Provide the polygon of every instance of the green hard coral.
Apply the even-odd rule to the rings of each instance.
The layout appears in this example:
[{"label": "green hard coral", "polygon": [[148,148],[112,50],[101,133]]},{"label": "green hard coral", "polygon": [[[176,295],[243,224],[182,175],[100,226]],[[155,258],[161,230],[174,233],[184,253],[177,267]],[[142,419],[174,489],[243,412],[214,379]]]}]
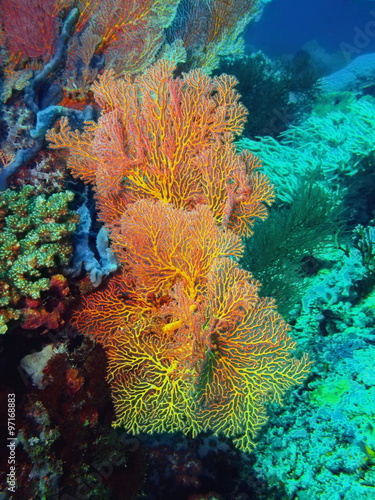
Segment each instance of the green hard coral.
[{"label": "green hard coral", "polygon": [[58,192],[50,195],[34,195],[34,187],[26,186],[19,191],[8,189],[0,193],[0,333],[4,333],[7,329],[6,324],[10,319],[18,319],[20,315],[19,306],[25,298],[38,299],[41,292],[49,289],[51,276],[57,269],[68,265],[72,253],[71,236],[76,228],[79,217],[75,212],[69,209],[69,203],[74,199],[74,194],[69,191]]}]

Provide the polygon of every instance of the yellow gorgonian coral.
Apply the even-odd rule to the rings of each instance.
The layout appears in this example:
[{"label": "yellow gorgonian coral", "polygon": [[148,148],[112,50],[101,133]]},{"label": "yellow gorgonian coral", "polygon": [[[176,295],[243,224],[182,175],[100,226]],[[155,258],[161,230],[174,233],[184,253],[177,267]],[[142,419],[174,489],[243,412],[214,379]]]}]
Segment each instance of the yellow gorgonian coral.
[{"label": "yellow gorgonian coral", "polygon": [[[307,355],[298,360],[290,354],[295,345],[288,333],[289,328],[278,314],[272,301],[257,297],[258,284],[252,280],[250,274],[238,267],[235,262],[227,258],[216,258],[206,282],[206,286],[199,302],[193,302],[180,281],[170,293],[170,302],[145,321],[137,321],[133,324],[124,322],[114,335],[109,353],[109,377],[111,381],[118,424],[133,433],[146,432],[167,432],[180,431],[194,435],[203,430],[232,437],[236,445],[244,452],[253,449],[256,434],[267,419],[265,403],[271,401],[281,403],[283,394],[287,389],[303,380],[310,364]],[[175,324],[176,328],[164,328]]]},{"label": "yellow gorgonian coral", "polygon": [[304,379],[310,363],[305,355],[299,360],[291,356],[295,344],[288,334],[288,326],[277,312],[273,300],[258,298],[258,282],[236,264],[243,248],[239,237],[217,225],[209,207],[203,205],[190,212],[159,202],[142,200],[129,206],[121,220],[121,226],[112,234],[116,252],[124,266],[126,279],[134,285],[125,294],[111,285],[109,290],[110,300],[103,291],[99,300],[94,298],[77,316],[77,324],[87,332],[92,327],[92,333],[109,347],[109,372],[117,418],[116,424],[133,433],[179,431],[195,435],[204,429],[228,436],[244,451],[252,450],[257,432],[267,419],[265,405],[267,401],[280,401],[286,389]]}]

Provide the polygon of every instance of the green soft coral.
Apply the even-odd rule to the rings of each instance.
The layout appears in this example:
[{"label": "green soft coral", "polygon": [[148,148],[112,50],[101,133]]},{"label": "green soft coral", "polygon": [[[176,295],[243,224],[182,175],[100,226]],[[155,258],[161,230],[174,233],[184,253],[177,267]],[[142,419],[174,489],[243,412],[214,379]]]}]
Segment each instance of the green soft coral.
[{"label": "green soft coral", "polygon": [[58,192],[51,195],[34,196],[34,187],[26,186],[19,191],[8,189],[0,194],[0,333],[4,333],[7,329],[6,324],[10,319],[18,319],[20,315],[18,307],[21,301],[26,298],[38,299],[42,291],[49,289],[51,276],[57,269],[68,265],[72,253],[71,236],[76,228],[79,216],[75,212],[69,209],[69,203],[74,199],[74,194],[69,191]]}]

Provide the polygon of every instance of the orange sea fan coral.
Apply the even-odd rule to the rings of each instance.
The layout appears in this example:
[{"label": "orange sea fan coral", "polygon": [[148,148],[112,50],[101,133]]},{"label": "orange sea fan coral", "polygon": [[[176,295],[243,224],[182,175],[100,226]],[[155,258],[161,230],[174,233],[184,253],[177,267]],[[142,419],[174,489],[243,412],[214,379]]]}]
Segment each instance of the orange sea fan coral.
[{"label": "orange sea fan coral", "polygon": [[288,333],[289,327],[277,312],[273,300],[259,298],[257,294],[258,283],[251,279],[251,274],[241,269],[228,259],[217,259],[208,278],[207,301],[207,314],[209,321],[207,326],[210,330],[212,347],[206,358],[206,363],[201,373],[200,388],[202,416],[205,427],[234,438],[234,442],[243,450],[248,451],[253,448],[256,434],[267,419],[265,405],[266,400],[281,403],[282,394],[291,386],[301,382],[306,375],[310,362],[305,355],[299,360],[292,357],[291,353],[295,345]]},{"label": "orange sea fan coral", "polygon": [[96,124],[92,122],[86,126],[85,131],[81,134],[77,131],[71,131],[68,125],[68,118],[62,117],[59,123],[58,129],[51,130],[46,134],[46,138],[53,142],[52,148],[69,147],[69,154],[68,164],[74,175],[88,183],[92,184],[96,181],[98,157],[94,152],[92,148],[92,143],[94,139],[94,133],[97,128]]},{"label": "orange sea fan coral", "polygon": [[83,95],[88,91],[98,72],[91,63],[92,58],[105,56],[106,67],[114,70],[117,75],[124,74],[135,74],[139,73],[155,62],[157,54],[164,42],[164,30],[172,20],[180,0],[79,0],[74,2],[80,13],[76,28],[76,36],[71,41],[69,48],[64,78],[68,84],[67,93],[78,86]]},{"label": "orange sea fan coral", "polygon": [[103,290],[91,294],[83,298],[83,304],[74,318],[75,324],[82,330],[93,335],[100,341],[105,343],[114,336],[122,325],[141,315],[148,315],[158,307],[169,300],[171,288],[176,284],[183,287],[189,301],[194,301],[206,286],[207,278],[215,258],[225,256],[237,260],[242,256],[243,246],[240,238],[229,231],[225,231],[217,226],[208,206],[201,205],[189,212],[182,209],[175,209],[172,205],[148,200],[140,200],[127,208],[117,226],[112,229],[113,248],[124,267],[123,273],[112,278]]},{"label": "orange sea fan coral", "polygon": [[58,0],[0,0],[0,17],[3,22],[3,27],[6,35],[5,39],[6,45],[11,54],[20,54],[25,58],[43,58],[46,62],[52,56],[58,32],[58,18],[60,7]]},{"label": "orange sea fan coral", "polygon": [[194,435],[204,430],[233,437],[237,446],[244,451],[250,451],[254,446],[254,440],[259,429],[267,420],[265,405],[267,401],[280,401],[286,389],[299,382],[305,377],[310,363],[305,355],[299,360],[292,357],[291,352],[295,345],[288,333],[288,326],[278,314],[272,301],[268,299],[260,299],[257,294],[258,284],[230,258],[215,258],[207,278],[206,287],[197,301],[189,297],[180,281],[169,293],[171,301],[148,318],[132,324],[125,322],[113,339],[109,353],[109,377],[112,385],[118,425],[124,426],[129,432],[151,432],[180,431]]},{"label": "orange sea fan coral", "polygon": [[[143,70],[154,61],[156,53],[164,41],[164,28],[168,26],[174,16],[177,7],[180,0],[125,0],[102,0],[95,11],[88,29],[101,39],[95,53],[105,52],[108,66],[116,68],[116,73],[130,73],[134,74]],[[116,63],[121,59],[121,64]]]},{"label": "orange sea fan coral", "polygon": [[260,166],[260,160],[248,151],[243,151],[241,155],[236,154],[234,145],[226,136],[222,144],[218,144],[204,151],[193,160],[198,169],[201,177],[200,183],[202,191],[201,201],[209,205],[217,221],[221,223],[224,228],[229,228],[237,234],[244,236],[250,236],[253,223],[257,218],[264,219],[268,215],[265,203],[270,204],[274,199],[274,192],[266,176],[256,171]]},{"label": "orange sea fan coral", "polygon": [[235,235],[229,231],[224,231],[217,226],[208,206],[200,205],[195,209],[189,212],[182,209],[175,209],[172,205],[148,200],[141,200],[129,206],[123,215],[119,227],[113,230],[112,237],[114,248],[120,263],[124,264],[134,278],[138,289],[145,293],[164,294],[179,280],[183,282],[189,296],[193,299],[201,291],[215,257],[229,256],[238,260],[242,254],[243,248],[241,240]]},{"label": "orange sea fan coral", "polygon": [[84,296],[80,307],[73,316],[73,324],[83,332],[94,337],[99,341],[105,345],[116,335],[118,331],[127,322],[152,310],[154,306],[151,301],[147,301],[147,299],[136,293],[134,286],[129,276],[125,273],[119,273],[109,279],[104,288]]},{"label": "orange sea fan coral", "polygon": [[249,273],[237,266],[243,250],[241,236],[250,234],[254,219],[266,217],[265,203],[273,201],[273,192],[265,176],[258,172],[259,162],[250,152],[236,153],[232,142],[242,129],[246,113],[234,88],[236,80],[226,75],[212,79],[198,69],[173,79],[174,64],[161,60],[140,76],[116,79],[113,72],[105,72],[93,87],[95,99],[103,110],[97,124],[89,124],[82,134],[70,131],[65,120],[61,121],[60,130],[49,131],[48,137],[53,147],[67,147],[71,154],[69,163],[74,175],[93,185],[101,216],[110,231],[113,248],[122,267],[122,274],[110,280],[107,288],[87,296],[74,319],[78,327],[94,336],[108,348],[110,380],[118,424],[131,433],[181,431],[193,435],[206,430],[232,437],[242,451],[251,451],[258,430],[267,419],[265,405],[267,401],[280,401],[285,390],[304,378],[310,363],[305,355],[296,360],[291,354],[295,345],[288,333],[289,328],[277,312],[273,300],[258,298],[258,284]]},{"label": "orange sea fan coral", "polygon": [[112,390],[113,398],[116,409],[117,420],[115,426],[122,426],[134,433],[145,432],[183,431],[196,436],[201,428],[200,422],[197,418],[197,401],[195,397],[195,386],[198,374],[194,367],[179,363],[178,358],[172,354],[164,335],[151,332],[148,324],[141,321],[131,327],[125,326],[121,333],[116,339],[116,344],[109,351],[109,377],[112,381]]},{"label": "orange sea fan coral", "polygon": [[82,330],[89,332],[109,347],[109,375],[117,417],[116,426],[120,425],[130,432],[164,432],[181,431],[195,436],[198,432],[206,430],[232,437],[240,450],[249,451],[253,448],[256,434],[267,419],[265,404],[268,400],[280,402],[285,390],[305,378],[310,362],[305,355],[299,360],[290,355],[295,345],[288,333],[289,327],[278,313],[272,300],[258,298],[258,284],[248,272],[238,267],[236,260],[243,250],[239,237],[217,226],[208,206],[201,205],[189,212],[158,201],[141,200],[128,207],[113,235],[116,251],[124,266],[124,273],[114,280],[107,291],[97,292],[87,299],[75,320]]},{"label": "orange sea fan coral", "polygon": [[[69,165],[74,175],[94,184],[100,207],[112,206],[115,213],[113,201],[118,195],[122,206],[144,198],[156,199],[179,208],[192,209],[198,204],[209,204],[218,223],[231,228],[238,234],[248,235],[254,218],[266,216],[263,202],[270,202],[273,198],[272,190],[264,175],[253,173],[260,164],[250,153],[236,154],[232,142],[236,135],[242,131],[247,111],[238,101],[239,96],[234,89],[236,81],[233,77],[223,75],[212,79],[198,70],[192,71],[181,78],[173,79],[174,64],[161,59],[142,75],[133,79],[128,76],[117,80],[112,72],[105,72],[93,86],[94,95],[103,112],[97,125],[90,123],[82,134],[69,130],[66,119],[62,119],[59,131],[51,130],[47,136],[53,148],[66,147],[70,150]],[[112,217],[105,216],[109,210],[104,210],[101,217],[110,224],[116,223]]]},{"label": "orange sea fan coral", "polygon": [[83,297],[82,304],[80,308],[73,317],[73,323],[83,332],[96,337],[100,341],[104,343],[114,333],[129,319],[132,311],[124,299],[129,291],[129,287],[125,284],[123,275],[112,277],[103,289]]}]

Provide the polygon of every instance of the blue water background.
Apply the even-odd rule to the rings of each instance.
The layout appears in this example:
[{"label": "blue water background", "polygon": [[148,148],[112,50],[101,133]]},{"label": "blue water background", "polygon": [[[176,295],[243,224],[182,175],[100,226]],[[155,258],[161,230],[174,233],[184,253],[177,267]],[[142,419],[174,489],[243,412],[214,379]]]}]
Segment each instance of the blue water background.
[{"label": "blue water background", "polygon": [[262,50],[271,57],[275,57],[285,54],[293,54],[309,41],[315,40],[330,53],[340,52],[340,43],[355,44],[355,37],[358,31],[370,30],[372,35],[365,40],[361,49],[361,54],[375,52],[375,0],[272,0],[265,8],[262,16],[259,22],[250,24],[246,33],[246,43]]}]

